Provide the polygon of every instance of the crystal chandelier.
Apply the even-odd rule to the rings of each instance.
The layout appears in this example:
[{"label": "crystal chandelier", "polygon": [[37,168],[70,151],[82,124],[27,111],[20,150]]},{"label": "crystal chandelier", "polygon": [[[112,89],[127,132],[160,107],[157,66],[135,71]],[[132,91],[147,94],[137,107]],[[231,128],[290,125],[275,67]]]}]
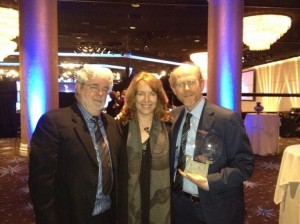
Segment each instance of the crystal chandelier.
[{"label": "crystal chandelier", "polygon": [[249,46],[249,49],[253,51],[268,50],[272,44],[276,42],[281,36],[287,32],[291,25],[291,18],[284,15],[267,14],[265,15],[257,15],[244,17],[243,22],[243,41],[245,45]]},{"label": "crystal chandelier", "polygon": [[194,53],[190,54],[190,60],[199,67],[201,72],[204,79],[207,79],[207,74],[208,58],[208,53],[206,52],[196,52],[198,53]]},{"label": "crystal chandelier", "polygon": [[102,48],[96,45],[88,44],[86,45],[79,45],[77,46],[77,50],[74,52],[78,53],[89,54],[102,53],[103,49],[100,49]]},{"label": "crystal chandelier", "polygon": [[13,9],[0,7],[0,57],[0,61],[2,61],[9,55],[16,50],[17,46],[17,43],[13,41],[19,34],[19,15],[18,11]]}]

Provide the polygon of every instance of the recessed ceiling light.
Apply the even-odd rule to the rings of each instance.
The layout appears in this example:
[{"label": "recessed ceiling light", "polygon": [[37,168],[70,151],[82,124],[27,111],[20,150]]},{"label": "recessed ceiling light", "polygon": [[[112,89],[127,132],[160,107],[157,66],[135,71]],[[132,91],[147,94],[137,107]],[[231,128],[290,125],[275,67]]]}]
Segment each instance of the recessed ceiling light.
[{"label": "recessed ceiling light", "polygon": [[131,6],[135,8],[138,8],[140,5],[137,3],[132,3]]},{"label": "recessed ceiling light", "polygon": [[137,28],[134,26],[130,26],[131,31],[132,30],[135,30]]},{"label": "recessed ceiling light", "polygon": [[90,22],[81,22],[82,25],[90,25]]}]

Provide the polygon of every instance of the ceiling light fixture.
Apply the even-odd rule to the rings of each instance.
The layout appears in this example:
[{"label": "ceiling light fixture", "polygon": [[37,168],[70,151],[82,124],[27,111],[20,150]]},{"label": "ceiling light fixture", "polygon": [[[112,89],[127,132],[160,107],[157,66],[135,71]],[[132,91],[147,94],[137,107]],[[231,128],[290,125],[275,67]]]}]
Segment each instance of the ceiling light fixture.
[{"label": "ceiling light fixture", "polygon": [[131,6],[135,8],[138,8],[140,6],[139,3],[132,3]]},{"label": "ceiling light fixture", "polygon": [[103,54],[103,51],[100,46],[92,45],[89,44],[85,45],[78,45],[76,46],[77,50],[76,51],[77,53],[88,54],[93,54],[98,53],[102,50],[101,54],[102,52]]},{"label": "ceiling light fixture", "polygon": [[2,61],[13,52],[17,49],[17,43],[13,41],[19,34],[19,15],[18,11],[13,9],[0,7],[0,19],[1,17],[0,24],[0,31],[1,29],[0,36],[0,61]]},{"label": "ceiling light fixture", "polygon": [[208,58],[208,53],[206,52],[196,52],[198,53],[194,53],[190,54],[190,60],[199,67],[201,72],[204,79],[207,79],[207,74]]},{"label": "ceiling light fixture", "polygon": [[[148,61],[158,63],[173,65],[178,66],[183,64],[184,63],[173,61],[165,60],[154,58],[146,57],[142,56],[138,56],[130,53],[126,53],[118,54],[119,53],[113,54],[98,54],[100,53],[92,54],[82,54],[66,52],[58,52],[58,56],[61,57],[82,57],[109,58],[125,58],[135,60]],[[0,65],[4,65],[5,64],[8,66],[19,66],[19,63],[13,63],[15,64],[9,63],[0,63]],[[19,57],[19,52],[15,52],[11,54]]]},{"label": "ceiling light fixture", "polygon": [[281,36],[287,32],[291,25],[291,18],[284,15],[266,14],[264,15],[257,15],[244,17],[243,22],[243,41],[245,45],[249,46],[249,49],[253,51],[268,50],[272,44],[276,42]]}]

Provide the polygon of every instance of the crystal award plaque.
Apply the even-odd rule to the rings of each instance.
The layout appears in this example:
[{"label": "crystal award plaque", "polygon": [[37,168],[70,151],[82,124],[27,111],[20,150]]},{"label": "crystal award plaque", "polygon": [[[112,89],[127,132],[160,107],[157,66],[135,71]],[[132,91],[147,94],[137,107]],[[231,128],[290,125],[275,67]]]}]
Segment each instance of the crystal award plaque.
[{"label": "crystal award plaque", "polygon": [[198,174],[205,177],[207,176],[208,172],[209,165],[214,163],[214,162],[218,160],[222,153],[223,144],[221,139],[217,136],[208,132],[201,130],[200,130],[197,137],[195,144],[194,156],[192,157],[187,157],[187,161],[186,166],[184,172],[194,174]]}]

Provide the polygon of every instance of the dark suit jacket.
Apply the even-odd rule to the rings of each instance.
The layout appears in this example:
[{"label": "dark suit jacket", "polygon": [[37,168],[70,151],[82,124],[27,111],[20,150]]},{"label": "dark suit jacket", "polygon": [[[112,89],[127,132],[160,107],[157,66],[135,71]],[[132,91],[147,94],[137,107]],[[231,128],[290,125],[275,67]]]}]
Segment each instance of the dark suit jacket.
[{"label": "dark suit jacket", "polygon": [[[238,224],[243,220],[245,209],[244,202],[243,181],[247,180],[252,174],[254,166],[254,157],[251,146],[244,127],[240,114],[206,101],[203,110],[198,126],[198,130],[204,130],[219,137],[223,143],[223,150],[221,156],[216,162],[209,166],[208,176],[207,177],[209,185],[209,192],[198,188],[200,200],[206,219],[207,223]],[[171,177],[174,177],[174,166],[176,143],[177,136],[184,113],[184,107],[176,108],[174,112],[177,116],[174,121],[171,136]],[[197,133],[196,138],[200,137]]]},{"label": "dark suit jacket", "polygon": [[[30,145],[31,147],[29,167],[29,185],[31,197],[34,207],[37,223],[48,224],[48,223],[57,224],[85,224],[91,216],[94,205],[97,188],[98,174],[98,164],[92,139],[85,121],[81,113],[76,104],[69,107],[51,111],[41,117],[33,134]],[[112,160],[114,179],[115,184],[117,181],[117,164],[119,151],[121,143],[120,131],[114,119],[106,114],[100,114],[107,134]],[[111,194],[113,209],[116,205],[116,183],[114,186]]]}]

